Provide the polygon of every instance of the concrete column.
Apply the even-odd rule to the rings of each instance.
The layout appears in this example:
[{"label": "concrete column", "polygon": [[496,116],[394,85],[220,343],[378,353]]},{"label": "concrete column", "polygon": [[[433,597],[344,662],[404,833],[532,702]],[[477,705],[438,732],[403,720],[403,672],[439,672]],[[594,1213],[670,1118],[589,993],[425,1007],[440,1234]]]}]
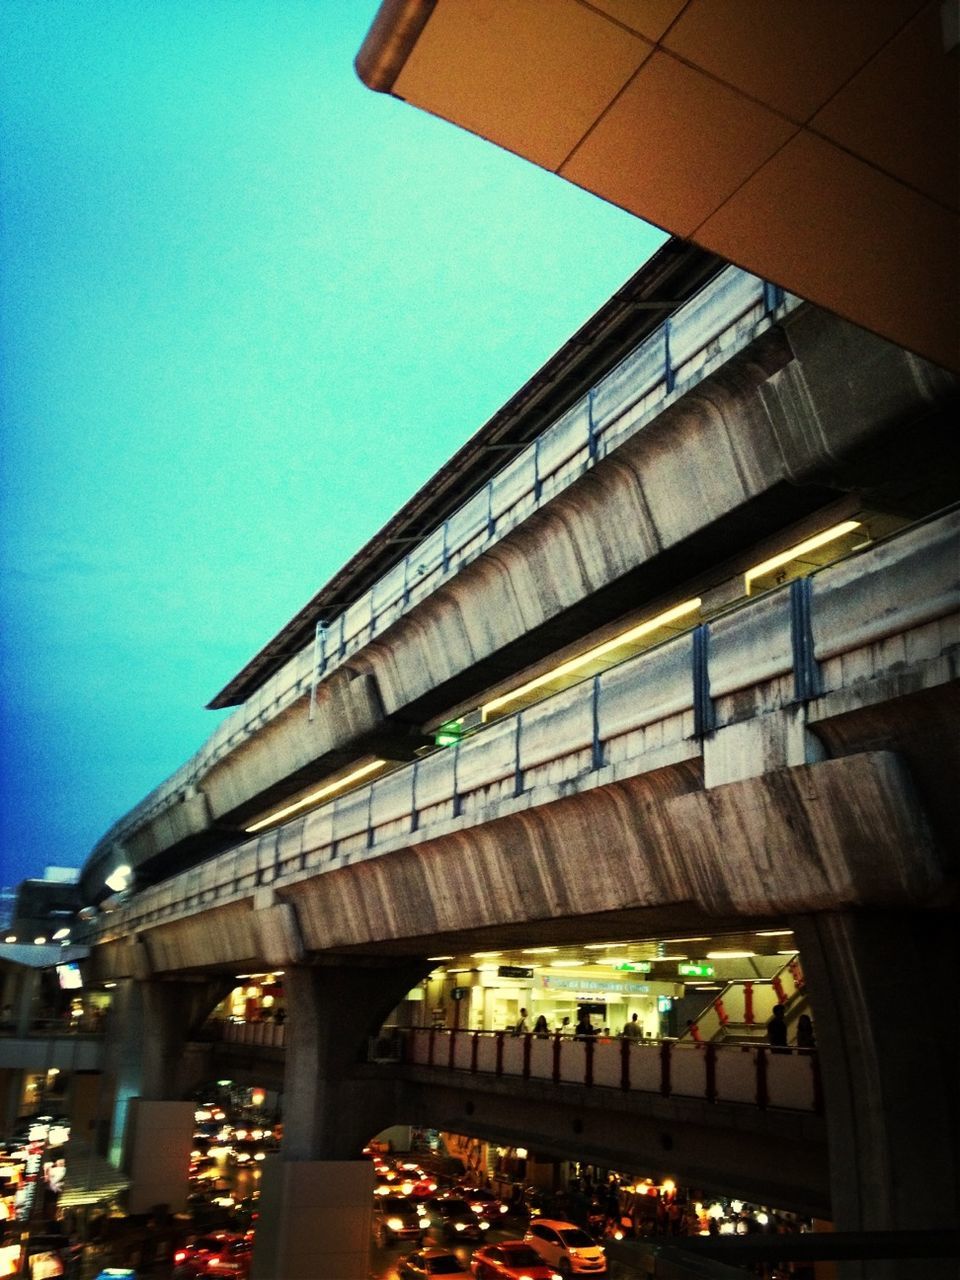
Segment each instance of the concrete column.
[{"label": "concrete column", "polygon": [[377,1034],[385,1018],[431,966],[423,960],[364,966],[359,963],[313,968],[287,965],[284,980],[287,1012],[284,1099],[284,1136],[281,1157],[264,1163],[260,1217],[252,1275],[259,1280],[367,1280],[374,1178],[371,1161],[360,1158],[362,1147],[376,1133],[404,1117],[395,1115],[392,1085],[366,1063],[368,1038]]},{"label": "concrete column", "polygon": [[17,1035],[22,1038],[28,1035],[33,1021],[41,979],[40,971],[33,969],[25,969],[21,971],[19,987],[14,1006],[14,1019]]},{"label": "concrete column", "polygon": [[[831,1194],[835,1226],[838,1231],[904,1231],[956,1227],[960,1205],[960,1173],[958,1169],[958,1028],[960,1012],[954,993],[956,918],[947,914],[900,912],[824,913],[792,920],[809,991],[822,1070],[829,1139]],[[846,1280],[943,1280],[956,1275],[956,1263],[927,1259],[843,1264],[838,1273]]]},{"label": "concrete column", "polygon": [[219,978],[196,981],[125,980],[114,990],[107,1028],[105,1048],[105,1065],[115,1082],[114,1111],[109,1157],[114,1164],[127,1163],[135,1157],[133,1151],[127,1149],[124,1136],[128,1103],[134,1096],[147,1101],[171,1101],[181,1098],[184,1090],[183,1067],[187,1059],[185,1048],[191,1036],[230,986],[230,981]]}]

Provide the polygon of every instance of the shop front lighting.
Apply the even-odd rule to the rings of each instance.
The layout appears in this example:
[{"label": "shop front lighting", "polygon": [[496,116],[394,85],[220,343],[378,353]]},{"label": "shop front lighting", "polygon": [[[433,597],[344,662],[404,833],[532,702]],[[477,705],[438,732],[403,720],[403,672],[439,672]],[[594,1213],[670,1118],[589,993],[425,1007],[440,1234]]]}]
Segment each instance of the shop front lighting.
[{"label": "shop front lighting", "polygon": [[778,930],[771,930],[755,931],[755,936],[760,937],[776,937],[793,936],[794,929],[780,929]]},{"label": "shop front lighting", "polygon": [[587,962],[577,959],[563,959],[550,962],[551,967],[564,968],[582,967]]},{"label": "shop front lighting", "polygon": [[671,938],[663,940],[664,945],[679,945],[697,942],[708,942],[712,940],[711,936],[695,936],[691,937],[683,937]]},{"label": "shop front lighting", "polygon": [[523,949],[522,954],[536,955],[537,954],[552,954],[558,952],[559,948],[554,946],[546,946],[542,947],[536,947]]},{"label": "shop front lighting", "polygon": [[4,939],[5,943],[9,944],[13,944],[17,942],[17,935],[13,934],[8,934]]},{"label": "shop front lighting", "polygon": [[848,520],[820,532],[747,570],[744,575],[745,593],[749,595],[753,582],[771,572],[801,558],[808,553],[818,549],[861,527],[861,522]]},{"label": "shop front lighting", "polygon": [[38,936],[33,939],[35,945],[45,945],[47,940],[45,936]]},{"label": "shop front lighting", "polygon": [[706,958],[711,960],[722,959],[743,959],[755,957],[756,952],[751,950],[731,950],[724,950],[708,951]]},{"label": "shop front lighting", "polygon": [[431,962],[442,962],[454,959],[454,955],[439,955],[427,957],[427,960]]},{"label": "shop front lighting", "polygon": [[479,959],[490,958],[495,958],[502,955],[502,951],[480,951],[482,952],[471,953],[473,958]]},{"label": "shop front lighting", "polygon": [[271,813],[245,829],[245,834],[252,834],[322,800],[333,796],[385,766],[387,762],[378,758],[354,770],[350,773],[311,792],[297,801]]},{"label": "shop front lighting", "polygon": [[614,651],[699,610],[702,602],[699,597],[681,603],[625,631],[515,688],[493,699],[481,707],[482,718],[486,720],[492,712],[519,699],[536,690],[576,672]]}]

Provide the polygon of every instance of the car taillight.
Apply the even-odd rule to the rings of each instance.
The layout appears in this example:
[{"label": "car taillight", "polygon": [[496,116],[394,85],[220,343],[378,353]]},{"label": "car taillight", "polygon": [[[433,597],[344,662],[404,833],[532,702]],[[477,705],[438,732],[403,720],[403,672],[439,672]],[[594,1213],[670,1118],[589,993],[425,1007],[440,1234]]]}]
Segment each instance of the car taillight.
[{"label": "car taillight", "polygon": [[174,1263],[180,1263],[186,1260],[187,1255],[184,1250],[177,1250],[174,1255]]}]

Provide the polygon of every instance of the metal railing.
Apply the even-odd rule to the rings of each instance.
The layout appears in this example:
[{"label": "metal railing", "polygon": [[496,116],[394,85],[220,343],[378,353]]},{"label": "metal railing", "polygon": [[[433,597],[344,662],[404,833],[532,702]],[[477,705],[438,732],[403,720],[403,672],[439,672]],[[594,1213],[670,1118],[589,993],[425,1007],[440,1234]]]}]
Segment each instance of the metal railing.
[{"label": "metal railing", "polygon": [[[136,895],[108,919],[129,928],[254,892],[257,888],[335,869],[402,845],[428,832],[439,834],[475,814],[479,823],[491,804],[522,798],[561,775],[588,789],[609,766],[639,772],[660,766],[666,756],[685,759],[700,752],[699,739],[724,723],[725,701],[745,688],[791,678],[796,702],[844,688],[844,666],[833,659],[955,613],[960,605],[956,564],[960,512],[954,510],[757,598],[743,601],[728,613],[487,726],[452,746],[409,764]],[[638,731],[659,724],[657,751],[646,751]]]},{"label": "metal railing", "polygon": [[817,1053],[770,1049],[766,1046],[682,1045],[672,1041],[634,1042],[626,1039],[574,1038],[554,1033],[547,1037],[498,1031],[413,1028],[402,1031],[405,1047],[404,1060],[407,1064],[458,1072],[610,1089],[691,1098],[821,1114],[823,1102]]},{"label": "metal railing", "polygon": [[336,619],[222,722],[201,750],[113,826],[97,846],[105,848],[192,791],[206,770],[417,604],[661,412],[669,398],[679,396],[744,347],[801,300],[732,265],[719,274],[648,337],[585,396],[525,448]]}]

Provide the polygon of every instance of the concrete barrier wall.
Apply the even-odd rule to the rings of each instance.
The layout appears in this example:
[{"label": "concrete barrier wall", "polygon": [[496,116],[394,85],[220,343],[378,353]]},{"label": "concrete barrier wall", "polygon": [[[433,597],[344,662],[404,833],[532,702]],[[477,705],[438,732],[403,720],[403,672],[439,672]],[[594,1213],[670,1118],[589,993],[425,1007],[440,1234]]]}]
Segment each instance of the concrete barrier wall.
[{"label": "concrete barrier wall", "polygon": [[[694,900],[717,914],[811,909],[844,902],[918,900],[935,890],[941,859],[906,771],[896,757],[882,751],[774,771],[704,791],[700,743],[693,733],[692,637],[686,634],[488,727],[456,746],[423,759],[139,895],[115,917],[125,927],[152,924],[272,886],[291,896],[308,949],[442,932],[459,926],[470,902],[470,924],[528,915],[539,894],[545,914]],[[936,626],[946,653],[956,653],[960,517],[955,511],[814,575],[813,631],[821,608],[835,615],[861,647],[890,632],[890,610],[922,631]],[[708,669],[711,692],[714,654],[720,671],[720,690],[748,688],[755,719],[776,720],[765,713],[776,699],[791,723],[800,715],[792,672],[783,672],[793,590],[788,585],[744,606],[710,628]],[[867,595],[894,602],[874,615],[830,604],[835,592],[842,601],[857,580]],[[735,730],[744,712],[736,691],[716,698],[716,722]],[[228,949],[236,957],[257,952],[256,925],[247,920]],[[843,666],[835,665],[816,705],[821,716],[832,692],[844,693]],[[637,859],[638,883],[623,884],[623,854],[632,848]],[[609,877],[617,892],[576,891],[576,875],[589,883]],[[889,651],[890,672],[904,673],[901,648]],[[569,870],[551,885],[547,857]],[[851,689],[868,699],[870,682],[858,676]],[[534,867],[538,884],[519,892]],[[873,655],[872,677],[885,674]],[[617,865],[601,871],[614,849]]]}]

